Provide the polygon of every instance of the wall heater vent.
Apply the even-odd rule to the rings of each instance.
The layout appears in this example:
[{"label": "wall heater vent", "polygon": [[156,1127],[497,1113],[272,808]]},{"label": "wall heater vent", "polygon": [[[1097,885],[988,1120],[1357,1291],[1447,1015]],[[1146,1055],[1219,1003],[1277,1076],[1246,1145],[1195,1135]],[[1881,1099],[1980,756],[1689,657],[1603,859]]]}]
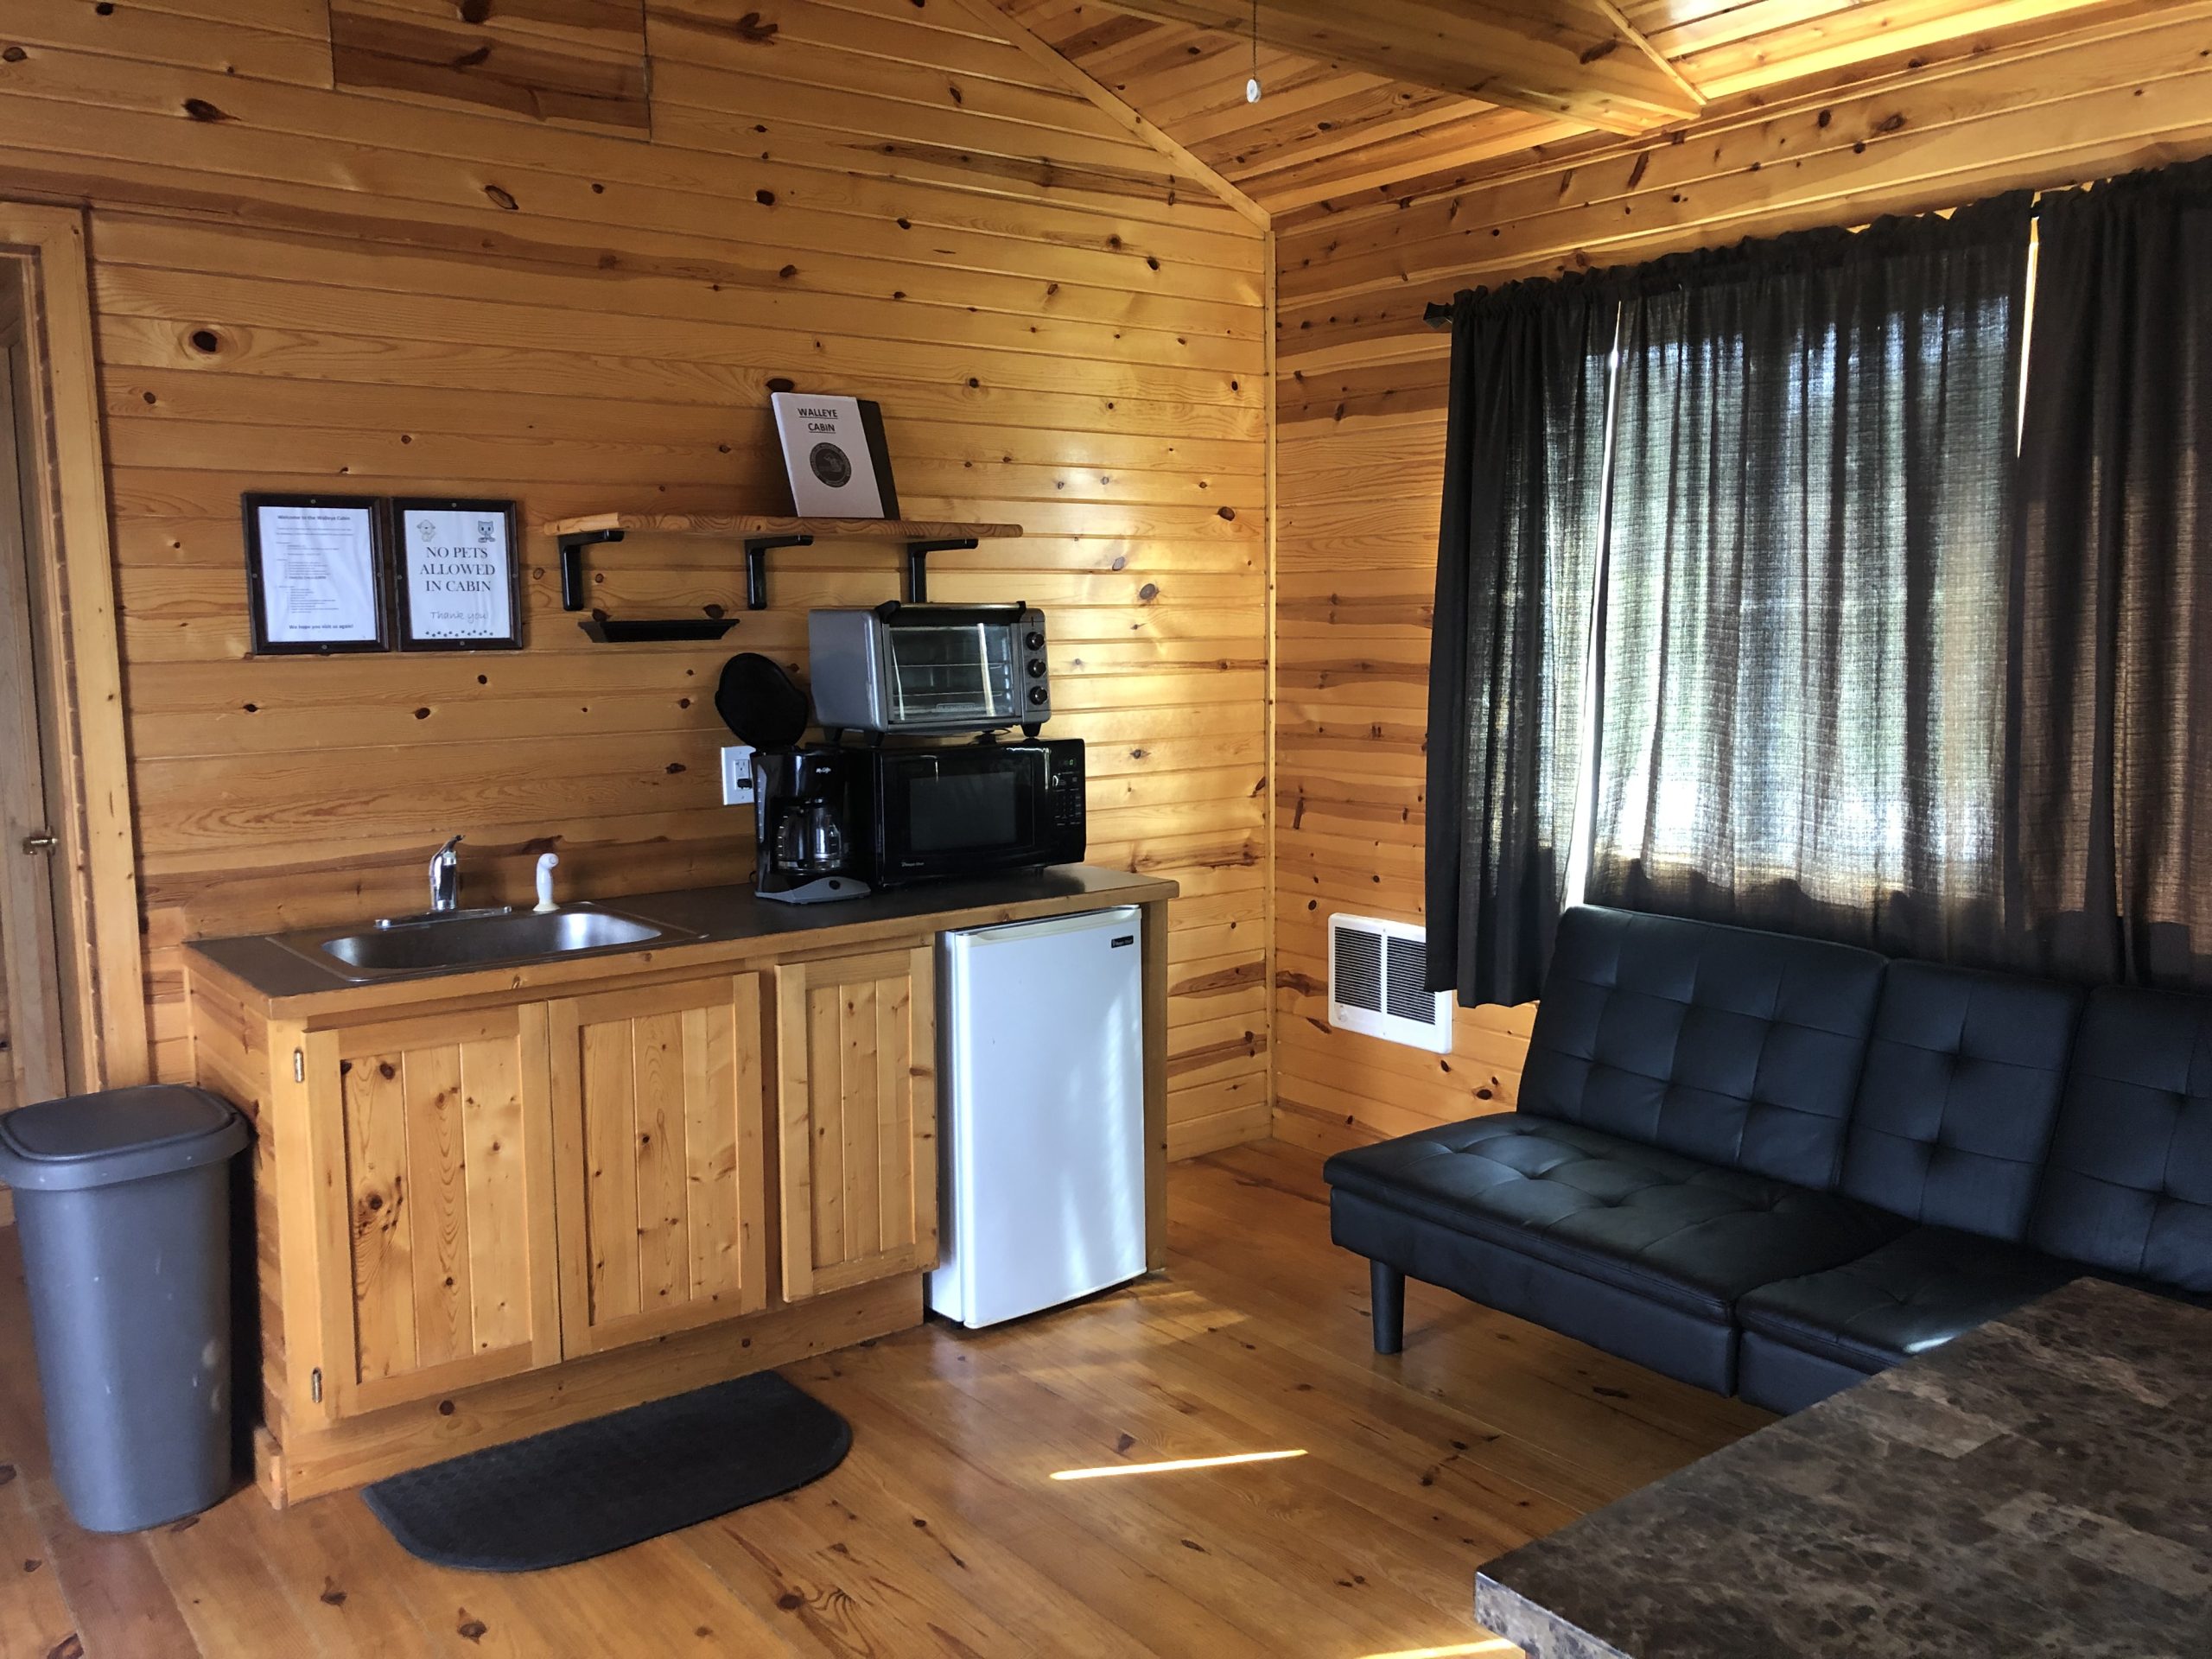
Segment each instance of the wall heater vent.
[{"label": "wall heater vent", "polygon": [[1330,950],[1329,988],[1331,1023],[1338,1027],[1383,1038],[1439,1053],[1450,1052],[1453,1042],[1450,994],[1425,992],[1426,938],[1424,928],[1380,918],[1334,913],[1329,918]]}]

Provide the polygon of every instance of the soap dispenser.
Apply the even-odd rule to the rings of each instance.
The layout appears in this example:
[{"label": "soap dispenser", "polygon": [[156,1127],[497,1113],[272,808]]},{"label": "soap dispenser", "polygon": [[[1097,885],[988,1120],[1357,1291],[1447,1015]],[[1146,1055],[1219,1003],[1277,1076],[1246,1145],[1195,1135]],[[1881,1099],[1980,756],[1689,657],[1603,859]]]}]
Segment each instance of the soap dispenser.
[{"label": "soap dispenser", "polygon": [[535,872],[537,899],[534,913],[550,913],[557,908],[554,897],[552,872],[561,861],[556,854],[548,853],[539,856]]}]

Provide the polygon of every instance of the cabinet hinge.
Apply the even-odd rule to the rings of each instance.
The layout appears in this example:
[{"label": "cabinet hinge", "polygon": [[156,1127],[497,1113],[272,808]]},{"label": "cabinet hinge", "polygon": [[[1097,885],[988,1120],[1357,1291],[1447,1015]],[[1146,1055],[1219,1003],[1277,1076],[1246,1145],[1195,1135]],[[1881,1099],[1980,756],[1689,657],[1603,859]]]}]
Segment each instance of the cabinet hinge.
[{"label": "cabinet hinge", "polygon": [[304,1058],[302,1050],[296,1049],[293,1058],[294,1061],[294,1075],[296,1083],[304,1083]]},{"label": "cabinet hinge", "polygon": [[310,1393],[312,1402],[318,1404],[321,1402],[323,1392],[322,1376],[320,1368],[314,1368],[310,1373]]}]

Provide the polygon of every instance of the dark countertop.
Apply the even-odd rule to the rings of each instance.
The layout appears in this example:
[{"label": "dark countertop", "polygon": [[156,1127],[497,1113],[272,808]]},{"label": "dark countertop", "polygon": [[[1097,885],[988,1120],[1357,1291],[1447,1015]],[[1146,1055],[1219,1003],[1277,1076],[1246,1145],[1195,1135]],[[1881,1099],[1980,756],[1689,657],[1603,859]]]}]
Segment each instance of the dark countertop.
[{"label": "dark countertop", "polygon": [[812,905],[791,905],[759,899],[749,886],[713,887],[590,900],[572,898],[671,929],[671,937],[646,944],[515,963],[359,976],[322,965],[313,953],[316,941],[369,929],[367,919],[285,933],[193,941],[188,949],[245,988],[271,1003],[346,998],[390,1001],[396,988],[435,982],[439,990],[519,989],[607,973],[622,957],[704,964],[744,953],[739,947],[794,941],[836,945],[841,934],[859,937],[912,922],[935,931],[1173,897],[1178,889],[1172,881],[1085,864],[965,880],[925,882],[857,899]]},{"label": "dark countertop", "polygon": [[1791,1659],[1799,1656],[1892,1656],[1914,1659],[2204,1659],[2212,1643],[2212,1313],[2098,1281],[2082,1280],[1942,1348],[1765,1429],[1487,1567],[1477,1580],[1476,1618],[1537,1659]]}]

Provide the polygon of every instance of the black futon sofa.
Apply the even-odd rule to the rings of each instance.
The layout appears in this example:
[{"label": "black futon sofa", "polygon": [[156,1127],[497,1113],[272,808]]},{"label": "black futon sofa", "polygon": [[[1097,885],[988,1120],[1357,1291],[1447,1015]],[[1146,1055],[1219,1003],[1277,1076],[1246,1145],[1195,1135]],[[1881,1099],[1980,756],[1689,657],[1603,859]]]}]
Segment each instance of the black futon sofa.
[{"label": "black futon sofa", "polygon": [[2201,1303],[2212,1302],[2212,999],[2113,987],[2089,989],[1885,958],[1853,948],[1725,926],[1584,907],[1563,917],[1522,1078],[1517,1109],[1338,1154],[1325,1165],[1334,1241],[1371,1259],[1375,1346],[1388,1354],[1402,1344],[1405,1276],[1439,1285],[1683,1380],[1781,1412],[1794,1411],[2086,1274]]}]

